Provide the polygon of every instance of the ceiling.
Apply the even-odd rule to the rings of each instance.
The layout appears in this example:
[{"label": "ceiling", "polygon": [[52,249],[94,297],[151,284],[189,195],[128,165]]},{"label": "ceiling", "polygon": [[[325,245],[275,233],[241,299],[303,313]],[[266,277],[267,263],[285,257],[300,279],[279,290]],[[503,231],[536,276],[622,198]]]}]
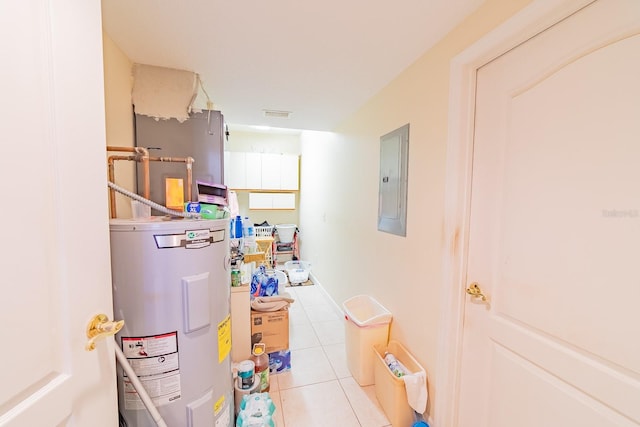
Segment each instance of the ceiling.
[{"label": "ceiling", "polygon": [[[236,0],[224,2],[220,0],[102,0],[104,30],[133,62],[192,71],[198,73],[211,100],[230,125],[266,126],[292,129],[331,130],[390,82],[468,15],[480,6],[484,0],[326,0],[316,3],[302,0]],[[265,117],[264,110],[291,111],[289,118]],[[195,106],[204,107],[204,96],[199,95]]]}]

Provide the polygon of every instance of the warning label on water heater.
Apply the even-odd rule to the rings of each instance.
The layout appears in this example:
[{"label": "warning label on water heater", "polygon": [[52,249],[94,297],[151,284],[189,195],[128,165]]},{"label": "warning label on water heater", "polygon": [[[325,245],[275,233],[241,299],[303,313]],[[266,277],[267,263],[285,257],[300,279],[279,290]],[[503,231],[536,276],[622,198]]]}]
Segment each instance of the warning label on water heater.
[{"label": "warning label on water heater", "polygon": [[[152,400],[156,406],[163,406],[181,398],[181,391],[177,331],[154,336],[136,337],[122,337],[122,350],[133,370]],[[125,410],[146,409],[129,378],[123,373]]]}]

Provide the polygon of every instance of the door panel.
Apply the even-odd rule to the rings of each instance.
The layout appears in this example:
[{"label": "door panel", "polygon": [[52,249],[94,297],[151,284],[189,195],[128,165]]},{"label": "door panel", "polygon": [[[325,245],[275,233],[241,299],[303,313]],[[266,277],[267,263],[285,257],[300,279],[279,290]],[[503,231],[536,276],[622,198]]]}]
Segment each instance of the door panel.
[{"label": "door panel", "polygon": [[35,0],[27,2],[0,2],[0,49],[5,59],[0,70],[0,110],[2,114],[3,154],[0,158],[0,190],[5,198],[1,215],[3,250],[1,266],[3,296],[0,300],[1,377],[0,384],[0,427],[77,425],[82,426],[117,426],[115,371],[112,344],[102,342],[94,353],[85,351],[85,328],[91,317],[99,313],[111,314],[111,303],[106,172],[100,5],[99,1],[61,0]]},{"label": "door panel", "polygon": [[635,1],[599,0],[481,68],[477,76],[476,112],[467,283],[478,282],[490,302],[470,297],[465,307],[459,426],[507,426],[640,425],[640,340],[640,323],[632,320],[640,294],[640,285],[636,269],[640,243],[640,143],[640,78],[640,3]]}]

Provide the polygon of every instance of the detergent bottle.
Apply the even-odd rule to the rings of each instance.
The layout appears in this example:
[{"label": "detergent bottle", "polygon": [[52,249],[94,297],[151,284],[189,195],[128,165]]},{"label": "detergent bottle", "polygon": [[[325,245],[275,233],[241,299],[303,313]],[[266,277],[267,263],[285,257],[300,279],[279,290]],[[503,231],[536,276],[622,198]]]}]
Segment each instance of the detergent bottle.
[{"label": "detergent bottle", "polygon": [[268,392],[270,387],[269,384],[269,360],[268,355],[266,352],[266,345],[263,343],[255,343],[253,347],[251,360],[255,363],[255,371],[256,375],[260,378],[260,383],[259,392]]}]

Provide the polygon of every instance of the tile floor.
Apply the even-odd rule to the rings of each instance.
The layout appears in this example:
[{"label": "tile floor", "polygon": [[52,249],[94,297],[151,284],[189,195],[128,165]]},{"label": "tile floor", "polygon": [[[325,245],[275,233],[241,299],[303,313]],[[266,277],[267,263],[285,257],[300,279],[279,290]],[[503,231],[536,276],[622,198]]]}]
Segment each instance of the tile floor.
[{"label": "tile floor", "polygon": [[385,427],[391,425],[375,398],[374,386],[360,387],[352,377],[347,367],[344,340],[344,321],[338,308],[318,285],[285,288],[295,301],[290,307],[290,344],[292,369],[290,371],[270,376],[270,395],[277,407],[275,417],[277,427],[325,427],[331,425],[343,427]]}]

